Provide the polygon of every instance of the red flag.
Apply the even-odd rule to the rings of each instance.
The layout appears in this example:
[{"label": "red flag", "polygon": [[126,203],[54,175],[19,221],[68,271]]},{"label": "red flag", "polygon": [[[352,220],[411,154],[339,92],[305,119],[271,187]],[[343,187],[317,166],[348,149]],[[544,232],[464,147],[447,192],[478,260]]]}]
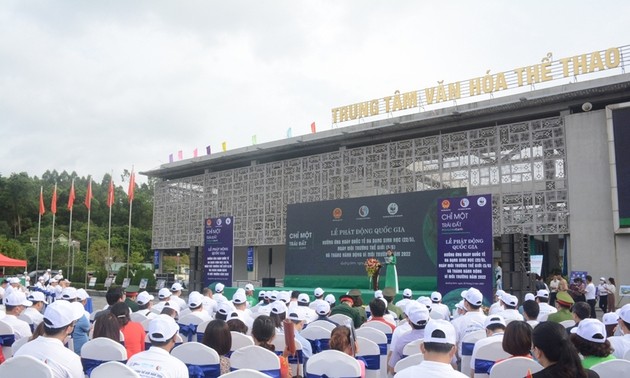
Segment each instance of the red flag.
[{"label": "red flag", "polygon": [[193,157],[198,157],[198,150],[196,147],[193,151]]},{"label": "red flag", "polygon": [[51,201],[51,206],[50,208],[52,213],[55,214],[56,214],[57,206],[57,184],[55,184],[55,185]]},{"label": "red flag", "polygon": [[128,191],[128,198],[130,203],[132,202],[134,198],[135,180],[135,173],[132,171],[130,178],[129,186]]},{"label": "red flag", "polygon": [[91,181],[91,177],[90,177],[88,182],[88,186],[85,199],[85,202],[84,202],[87,209],[90,210],[91,206],[91,201],[93,198],[92,188]]},{"label": "red flag", "polygon": [[183,152],[184,151],[180,150],[178,152],[178,160],[182,160],[183,158]]},{"label": "red flag", "polygon": [[110,181],[108,192],[107,205],[110,209],[111,208],[114,202],[114,188],[113,181],[111,178]]},{"label": "red flag", "polygon": [[72,210],[75,199],[75,196],[74,181],[73,179],[71,186],[70,192],[69,195],[67,208],[71,211]]},{"label": "red flag", "polygon": [[311,125],[311,133],[316,133],[316,126],[315,122],[312,122]]},{"label": "red flag", "polygon": [[40,216],[44,214],[45,212],[44,200],[43,195],[43,187],[40,187],[40,191],[39,208],[39,214]]}]

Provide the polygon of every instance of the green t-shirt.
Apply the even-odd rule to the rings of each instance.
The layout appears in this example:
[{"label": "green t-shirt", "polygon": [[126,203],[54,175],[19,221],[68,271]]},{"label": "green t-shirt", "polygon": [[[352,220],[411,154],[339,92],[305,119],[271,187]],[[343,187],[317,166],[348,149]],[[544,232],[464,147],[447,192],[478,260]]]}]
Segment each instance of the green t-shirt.
[{"label": "green t-shirt", "polygon": [[582,366],[587,369],[589,369],[593,367],[593,366],[603,362],[615,359],[614,355],[611,354],[605,357],[589,356],[585,357],[582,361]]}]

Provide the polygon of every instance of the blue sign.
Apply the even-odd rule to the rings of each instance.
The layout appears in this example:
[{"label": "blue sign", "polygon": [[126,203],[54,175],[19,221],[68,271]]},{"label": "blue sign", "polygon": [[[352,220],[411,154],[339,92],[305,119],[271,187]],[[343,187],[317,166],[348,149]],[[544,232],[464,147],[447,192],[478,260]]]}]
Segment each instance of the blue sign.
[{"label": "blue sign", "polygon": [[492,257],[493,253],[492,210],[492,204],[491,195],[481,195],[452,198],[446,198],[438,200],[438,228],[438,267],[437,271],[438,289],[444,296],[459,300],[459,295],[448,294],[452,292],[458,293],[464,289],[474,287],[480,290],[488,303],[493,295]]},{"label": "blue sign", "polygon": [[204,286],[220,282],[227,286],[232,286],[233,250],[234,241],[233,238],[233,232],[234,218],[231,216],[225,217],[209,218],[205,220],[204,235]]},{"label": "blue sign", "polygon": [[249,246],[247,250],[247,262],[246,260],[247,270],[249,272],[253,272],[254,266],[254,248],[253,246]]},{"label": "blue sign", "polygon": [[159,269],[160,255],[160,254],[159,250],[154,250],[154,269],[157,270]]}]

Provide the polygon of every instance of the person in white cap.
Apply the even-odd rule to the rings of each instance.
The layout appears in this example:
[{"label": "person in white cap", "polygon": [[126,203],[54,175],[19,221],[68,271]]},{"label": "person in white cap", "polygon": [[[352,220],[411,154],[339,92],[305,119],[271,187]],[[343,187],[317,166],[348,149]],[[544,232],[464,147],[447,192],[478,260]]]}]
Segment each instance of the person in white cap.
[{"label": "person in white cap", "polygon": [[5,289],[4,297],[6,298],[8,295],[14,291],[21,291],[20,288],[20,279],[16,277],[13,277],[9,278],[9,284]]},{"label": "person in white cap", "polygon": [[[412,327],[408,321],[403,321],[397,325],[391,337],[390,350],[391,352],[397,344],[400,337],[410,331],[411,331]],[[406,307],[404,315],[408,318],[410,313],[414,310],[415,307],[419,307],[423,305],[416,301],[411,301]],[[379,299],[384,300],[384,297]]]},{"label": "person in white cap", "polygon": [[136,301],[137,305],[138,303],[139,309],[137,312],[143,315],[149,319],[152,319],[158,316],[156,313],[152,311],[154,296],[150,294],[146,291],[143,291],[138,294]]},{"label": "person in white cap", "polygon": [[164,315],[160,315],[149,322],[148,336],[151,342],[151,346],[148,350],[135,354],[128,360],[127,365],[144,378],[166,377],[173,378],[189,378],[188,369],[183,362],[170,354],[170,352],[175,345],[176,338],[179,331],[179,327],[173,318]]},{"label": "person in white cap", "polygon": [[588,318],[581,321],[576,327],[571,330],[570,340],[582,356],[582,365],[585,369],[589,369],[595,365],[604,362],[615,359],[610,343],[606,337],[606,330],[604,325],[600,320]]},{"label": "person in white cap", "polygon": [[170,299],[172,294],[168,288],[163,288],[158,291],[158,297],[159,301],[157,304],[153,305],[153,312],[160,313],[166,304]]},{"label": "person in white cap", "polygon": [[302,352],[305,359],[312,357],[312,347],[309,341],[303,337],[300,333],[305,325],[305,319],[303,315],[297,312],[290,312],[287,317],[294,325],[295,333],[295,339],[299,341],[302,346]]},{"label": "person in white cap", "polygon": [[412,366],[402,370],[395,375],[395,378],[414,378],[418,377],[439,378],[465,378],[465,375],[453,369],[451,362],[456,352],[456,340],[455,329],[449,322],[444,320],[435,319],[429,321],[425,329],[425,335],[423,343],[420,345],[420,349],[423,354],[424,358],[420,364]]},{"label": "person in white cap", "polygon": [[[606,328],[607,336],[609,340],[614,336],[623,336],[623,332],[619,323],[620,316],[616,313],[611,312],[609,313],[603,314],[602,318],[602,322],[603,322]],[[617,334],[618,329],[619,333]]]},{"label": "person in white cap", "polygon": [[32,302],[32,305],[24,310],[23,315],[29,318],[32,322],[35,329],[43,320],[43,313],[46,303],[46,297],[42,292],[34,291],[27,296],[28,300]]},{"label": "person in white cap", "polygon": [[179,305],[180,308],[186,308],[187,306],[186,301],[181,298],[182,291],[183,289],[182,285],[178,282],[175,282],[171,287],[171,296],[170,301],[175,302]]},{"label": "person in white cap", "polygon": [[503,303],[504,310],[496,314],[499,315],[507,322],[514,320],[522,321],[524,320],[523,316],[519,313],[517,309],[518,305],[518,298],[515,296],[507,293],[503,295],[501,300]]},{"label": "person in white cap", "polygon": [[537,320],[538,322],[542,322],[547,321],[548,315],[555,313],[559,310],[548,303],[549,301],[550,295],[549,291],[542,289],[544,290],[538,290],[536,296],[536,302],[538,302],[540,310]]},{"label": "person in white cap", "polygon": [[236,312],[239,318],[248,328],[250,331],[254,320],[252,313],[247,307],[248,304],[245,291],[239,288],[234,294],[232,299],[232,303],[234,307],[234,312]]},{"label": "person in white cap", "polygon": [[388,371],[393,374],[395,365],[403,356],[403,350],[406,345],[411,342],[419,339],[423,339],[425,334],[425,328],[430,319],[429,312],[425,306],[420,305],[411,309],[408,314],[407,320],[411,327],[411,331],[400,336],[396,344],[391,351],[391,355],[388,364]]},{"label": "person in white cap", "polygon": [[467,312],[464,304],[464,300],[462,298],[455,306],[456,310],[454,314],[453,319],[457,318],[463,315]]},{"label": "person in white cap", "polygon": [[326,295],[324,299],[327,303],[328,302],[332,309],[336,304],[336,299],[334,295],[330,293]]},{"label": "person in white cap", "polygon": [[38,280],[39,281],[35,283],[35,287],[42,290],[45,290],[45,280],[43,276],[39,276]]},{"label": "person in white cap", "polygon": [[483,303],[483,295],[477,288],[471,288],[462,292],[461,295],[464,300],[464,306],[467,313],[453,320],[452,323],[456,331],[458,352],[458,356],[461,357],[461,343],[464,336],[472,332],[483,329],[486,317],[481,308]]},{"label": "person in white cap", "polygon": [[51,278],[51,270],[49,269],[47,269],[45,273],[41,276],[45,278],[44,279],[45,284],[48,284],[48,282]]},{"label": "person in white cap", "polygon": [[188,307],[191,312],[188,314],[198,318],[202,321],[200,322],[212,320],[212,318],[208,312],[204,310],[203,305],[203,295],[197,291],[191,291],[188,297]]},{"label": "person in white cap", "polygon": [[[630,304],[626,304],[619,310],[618,319],[618,326],[621,330],[623,336],[617,336],[609,337],[608,339],[611,345],[614,350],[614,356],[619,359],[623,359],[627,352],[630,351]],[[606,315],[613,314],[615,313],[609,313],[604,315],[604,324],[606,324]]]},{"label": "person in white cap", "polygon": [[18,318],[22,313],[26,307],[30,307],[33,303],[27,300],[25,294],[18,290],[13,290],[5,297],[4,301],[6,316],[0,320],[0,322],[6,323],[12,327],[15,336],[15,340],[18,340],[23,337],[28,337],[32,336],[31,328],[27,322]]},{"label": "person in white cap", "polygon": [[[486,338],[483,338],[475,342],[470,362],[471,374],[473,378],[475,374],[475,370],[479,371],[479,367],[476,367],[476,358],[481,347],[487,345],[494,343],[502,344],[506,323],[504,318],[499,315],[489,315],[484,322],[484,327],[486,331]],[[481,371],[480,374],[488,373],[490,369],[486,367],[488,371]]]},{"label": "person in white cap", "polygon": [[490,307],[489,312],[488,314],[491,315],[495,314],[503,310],[503,307],[500,299],[505,293],[506,292],[501,289],[499,289],[495,292],[494,301]]},{"label": "person in white cap", "polygon": [[25,344],[13,354],[16,356],[20,356],[24,355],[33,357],[42,361],[51,368],[54,378],[84,378],[85,376],[79,355],[64,346],[66,339],[72,332],[75,322],[84,315],[84,310],[80,303],[71,303],[67,301],[59,300],[48,305],[44,313],[43,328],[44,334]]},{"label": "person in white cap", "polygon": [[599,283],[596,291],[599,309],[600,308],[604,314],[608,313],[607,308],[608,296],[607,298],[608,293],[606,289],[606,280],[604,277],[600,277]]},{"label": "person in white cap", "polygon": [[397,302],[396,303],[395,305],[401,308],[404,313],[406,305],[411,301],[412,301],[413,293],[411,289],[407,288],[405,288],[402,294],[403,298]]},{"label": "person in white cap", "polygon": [[250,283],[249,283],[245,285],[245,292],[248,306],[246,307],[251,308],[255,306],[257,302],[256,298],[254,296],[254,286]]},{"label": "person in white cap", "polygon": [[318,287],[314,290],[314,294],[315,300],[314,300],[310,303],[309,307],[314,310],[317,311],[316,309],[319,304],[323,302],[324,302],[328,303],[324,300],[324,293],[325,293],[323,289]]},{"label": "person in white cap", "polygon": [[430,295],[431,303],[431,315],[432,319],[440,319],[436,314],[441,314],[441,318],[441,319],[450,321],[450,311],[448,306],[442,303],[442,297],[441,292],[435,291]]},{"label": "person in white cap", "polygon": [[213,297],[213,298],[217,303],[224,302],[229,302],[229,300],[225,297],[223,293],[225,286],[223,283],[216,283],[215,287],[215,291]]},{"label": "person in white cap", "polygon": [[293,312],[298,313],[299,317],[303,319],[305,324],[308,324],[313,321],[317,318],[317,314],[314,310],[309,307],[310,299],[308,293],[299,293],[297,300],[297,306],[292,309]]}]

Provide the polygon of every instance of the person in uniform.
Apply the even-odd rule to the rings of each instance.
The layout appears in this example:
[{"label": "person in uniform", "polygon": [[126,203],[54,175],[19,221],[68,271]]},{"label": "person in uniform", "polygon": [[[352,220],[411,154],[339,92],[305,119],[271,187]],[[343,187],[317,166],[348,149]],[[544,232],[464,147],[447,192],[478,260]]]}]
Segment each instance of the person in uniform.
[{"label": "person in uniform", "polygon": [[574,303],[574,301],[567,291],[558,291],[556,298],[556,307],[558,311],[556,313],[548,314],[547,321],[559,323],[566,320],[573,320],[573,316],[570,310],[571,307]]}]

